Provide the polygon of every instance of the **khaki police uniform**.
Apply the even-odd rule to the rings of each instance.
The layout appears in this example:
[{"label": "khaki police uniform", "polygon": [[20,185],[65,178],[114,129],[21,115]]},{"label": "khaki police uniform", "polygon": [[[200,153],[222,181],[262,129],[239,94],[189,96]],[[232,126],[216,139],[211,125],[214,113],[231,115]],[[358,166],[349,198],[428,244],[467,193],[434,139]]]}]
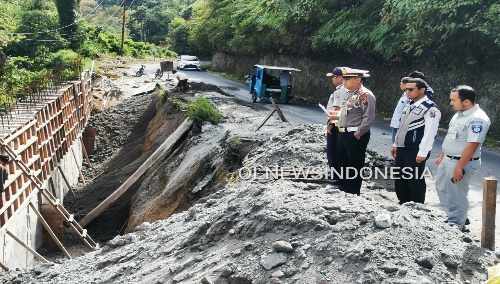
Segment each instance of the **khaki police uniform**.
[{"label": "khaki police uniform", "polygon": [[[420,203],[425,203],[426,185],[423,175],[425,168],[426,161],[429,156],[438,130],[441,114],[438,107],[435,103],[425,96],[417,101],[412,101],[404,107],[398,130],[395,136],[394,147],[397,147],[397,153],[395,161],[395,166],[399,168],[395,177],[395,190],[400,204],[412,201]],[[416,156],[425,157],[427,159],[419,163],[416,162]]]},{"label": "khaki police uniform", "polygon": [[[329,168],[329,172],[331,172],[331,169],[335,167],[335,163],[337,154],[338,128],[338,120],[332,121],[328,119],[328,124],[333,126],[330,133],[327,132],[326,140],[327,150],[327,156]],[[340,85],[336,87],[335,92],[331,94],[327,106],[327,110],[329,111],[333,110],[337,107],[341,106],[345,100],[347,96],[347,90],[342,86],[344,85]],[[335,177],[332,177],[333,180]]]},{"label": "khaki police uniform", "polygon": [[[448,222],[462,228],[466,222],[469,204],[468,199],[469,184],[472,176],[474,175],[480,164],[481,150],[481,146],[490,127],[490,120],[485,112],[476,104],[474,107],[466,111],[460,111],[455,114],[450,122],[448,132],[445,138],[442,146],[442,150],[444,157],[438,167],[435,185],[441,205],[448,217]],[[454,176],[454,170],[468,142],[476,142],[480,143],[471,159],[463,169],[465,172],[463,179],[454,184],[451,180]]]},{"label": "khaki police uniform", "polygon": [[[342,107],[339,112],[339,134],[337,150],[337,157],[336,170],[339,174],[343,174],[339,184],[341,189],[346,192],[359,195],[362,182],[361,177],[359,173],[364,165],[366,149],[370,138],[370,129],[375,119],[375,105],[376,101],[375,97],[371,91],[362,85],[354,92],[348,91],[346,100],[343,102]],[[346,171],[347,166],[355,168],[358,172],[354,179],[348,179]],[[355,134],[361,137],[359,140],[354,136]],[[350,171],[352,176],[354,173]]]}]

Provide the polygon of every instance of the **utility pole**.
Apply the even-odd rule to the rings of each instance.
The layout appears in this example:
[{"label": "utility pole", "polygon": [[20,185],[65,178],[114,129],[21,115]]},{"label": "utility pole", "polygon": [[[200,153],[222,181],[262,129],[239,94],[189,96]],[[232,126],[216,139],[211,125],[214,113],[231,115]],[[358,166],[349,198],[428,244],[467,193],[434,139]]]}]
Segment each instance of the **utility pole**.
[{"label": "utility pole", "polygon": [[121,55],[123,58],[124,49],[124,40],[125,28],[126,10],[126,0],[124,0],[123,3],[124,6],[123,11],[122,29],[121,47],[120,57]]}]

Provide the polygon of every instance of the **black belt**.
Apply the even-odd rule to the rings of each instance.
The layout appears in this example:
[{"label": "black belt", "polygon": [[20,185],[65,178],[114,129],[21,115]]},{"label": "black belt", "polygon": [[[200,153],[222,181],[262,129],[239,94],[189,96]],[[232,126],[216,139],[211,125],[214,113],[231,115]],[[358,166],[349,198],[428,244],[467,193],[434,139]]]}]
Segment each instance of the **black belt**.
[{"label": "black belt", "polygon": [[[452,159],[459,160],[460,160],[461,157],[459,157],[447,155],[447,157]],[[480,158],[481,157],[477,157],[475,158],[471,158],[469,161],[479,160]]]}]

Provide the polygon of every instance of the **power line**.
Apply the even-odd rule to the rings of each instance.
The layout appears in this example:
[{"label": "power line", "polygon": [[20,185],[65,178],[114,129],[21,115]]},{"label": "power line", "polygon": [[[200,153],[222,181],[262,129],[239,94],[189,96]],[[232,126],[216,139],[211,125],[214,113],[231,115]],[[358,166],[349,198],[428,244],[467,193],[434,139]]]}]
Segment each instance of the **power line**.
[{"label": "power line", "polygon": [[73,25],[77,24],[82,21],[85,20],[83,19],[96,11],[98,7],[100,7],[105,0],[102,0],[92,11],[82,17],[82,19],[77,20],[74,22],[65,26],[55,29],[42,31],[30,33],[9,33],[12,35],[26,35],[39,34],[48,33],[64,29]]}]

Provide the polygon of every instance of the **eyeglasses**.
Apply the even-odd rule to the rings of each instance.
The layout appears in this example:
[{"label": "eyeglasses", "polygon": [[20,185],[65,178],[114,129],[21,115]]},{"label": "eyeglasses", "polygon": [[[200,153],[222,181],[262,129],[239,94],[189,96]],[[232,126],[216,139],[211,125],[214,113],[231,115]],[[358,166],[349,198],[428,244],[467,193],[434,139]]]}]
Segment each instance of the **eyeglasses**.
[{"label": "eyeglasses", "polygon": [[412,92],[416,89],[418,88],[407,88],[406,87],[405,92]]}]

